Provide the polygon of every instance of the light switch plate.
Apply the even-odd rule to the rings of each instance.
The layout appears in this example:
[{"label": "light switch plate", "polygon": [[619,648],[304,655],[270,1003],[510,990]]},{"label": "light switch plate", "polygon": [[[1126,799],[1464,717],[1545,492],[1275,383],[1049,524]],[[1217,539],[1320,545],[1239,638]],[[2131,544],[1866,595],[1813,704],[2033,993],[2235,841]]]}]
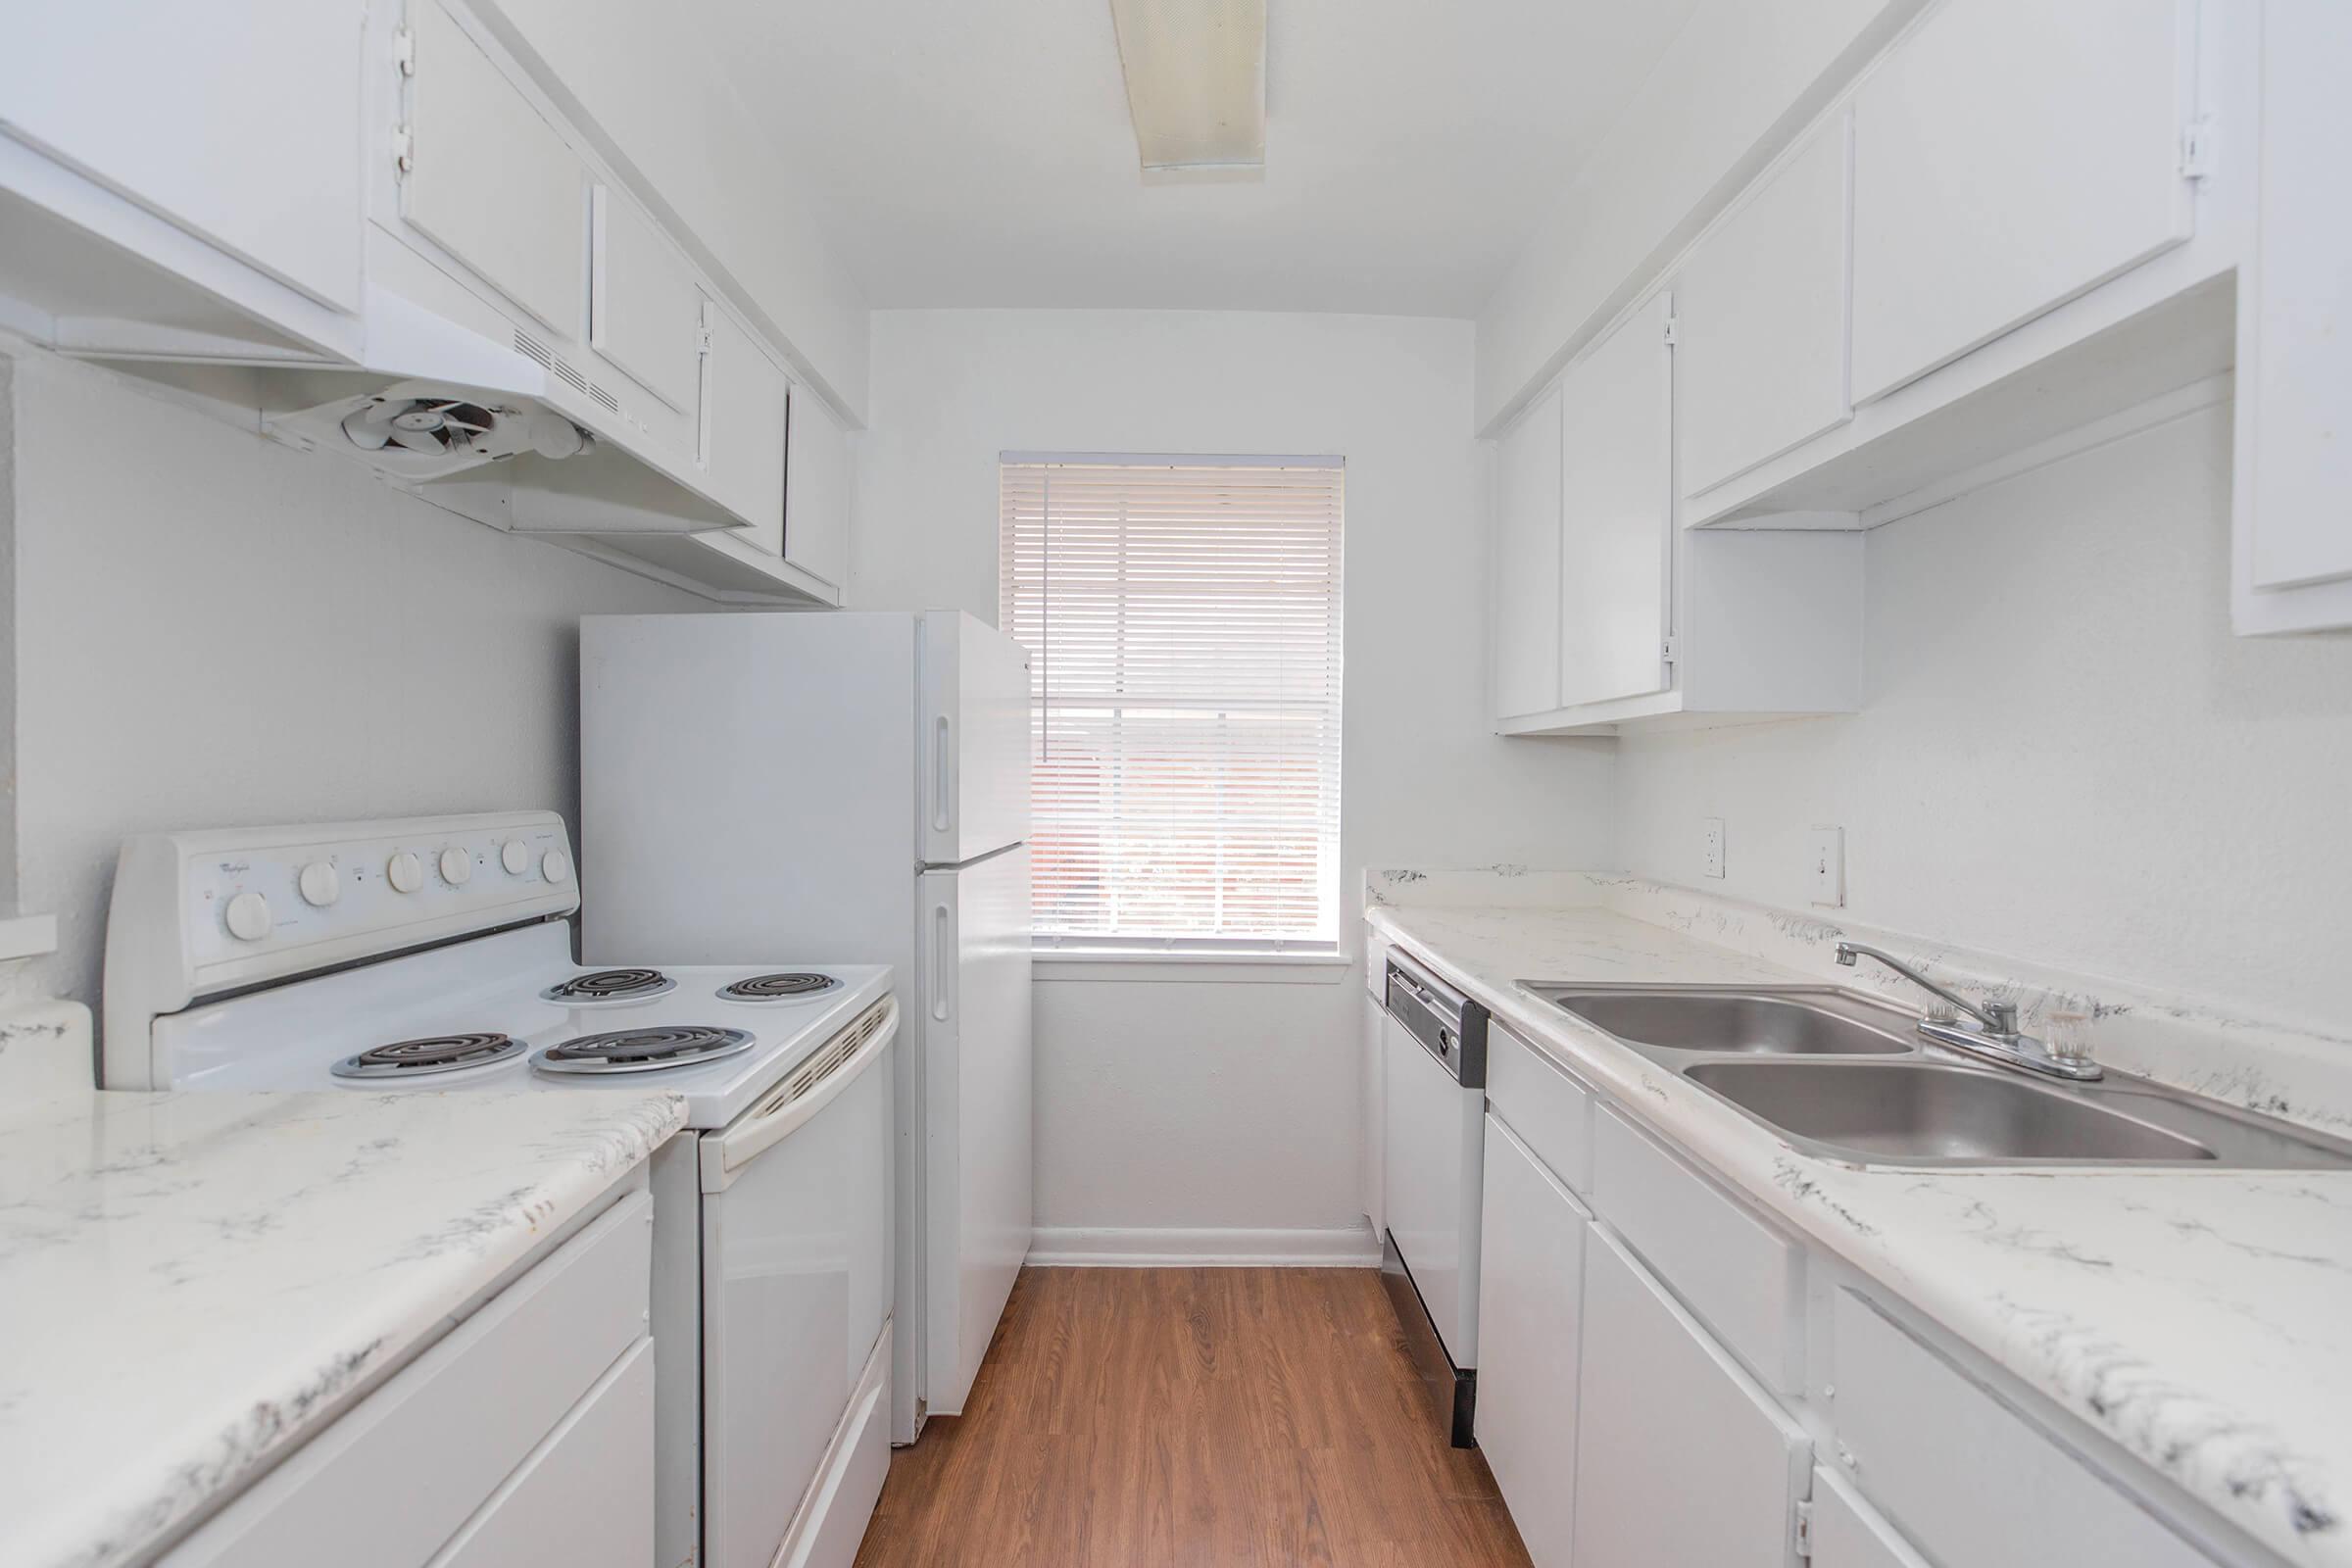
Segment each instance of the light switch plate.
[{"label": "light switch plate", "polygon": [[1808,856],[1809,898],[1813,905],[1840,908],[1844,903],[1842,829],[1837,826],[1816,825],[1810,830]]},{"label": "light switch plate", "polygon": [[1719,879],[1725,877],[1725,823],[1721,817],[1709,817],[1704,820],[1702,848],[1702,871],[1705,876]]}]

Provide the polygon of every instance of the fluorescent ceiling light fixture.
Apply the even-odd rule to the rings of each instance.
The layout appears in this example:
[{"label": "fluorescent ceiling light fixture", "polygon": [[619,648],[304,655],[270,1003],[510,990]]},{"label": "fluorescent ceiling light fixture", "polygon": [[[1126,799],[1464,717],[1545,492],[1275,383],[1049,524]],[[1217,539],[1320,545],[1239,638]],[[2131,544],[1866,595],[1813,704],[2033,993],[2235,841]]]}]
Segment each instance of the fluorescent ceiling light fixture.
[{"label": "fluorescent ceiling light fixture", "polygon": [[1265,142],[1265,0],[1109,0],[1144,174],[1148,180],[1262,179]]}]

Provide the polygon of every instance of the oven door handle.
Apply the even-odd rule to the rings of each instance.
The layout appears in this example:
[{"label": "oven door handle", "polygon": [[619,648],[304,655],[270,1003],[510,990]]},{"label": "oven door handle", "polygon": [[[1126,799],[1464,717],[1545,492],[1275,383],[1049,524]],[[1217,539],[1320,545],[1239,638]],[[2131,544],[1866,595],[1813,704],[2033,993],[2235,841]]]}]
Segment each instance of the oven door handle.
[{"label": "oven door handle", "polygon": [[[707,1194],[725,1191],[745,1165],[818,1114],[871,1066],[895,1039],[900,1018],[895,996],[884,1001],[885,1015],[849,1057],[796,1097],[791,1091],[798,1071],[728,1128],[701,1140],[702,1190]],[[813,1060],[832,1050],[839,1033],[808,1059]]]}]

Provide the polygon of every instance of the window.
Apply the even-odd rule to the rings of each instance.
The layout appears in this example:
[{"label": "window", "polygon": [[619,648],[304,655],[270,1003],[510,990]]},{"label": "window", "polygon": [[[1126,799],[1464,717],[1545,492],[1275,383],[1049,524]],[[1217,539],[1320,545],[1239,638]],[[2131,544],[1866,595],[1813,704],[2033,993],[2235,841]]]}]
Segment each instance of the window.
[{"label": "window", "polygon": [[1343,466],[1338,459],[1034,457],[1006,453],[1001,471],[1001,625],[1033,652],[1034,926],[1042,947],[1250,950],[1331,949],[1338,933]]}]

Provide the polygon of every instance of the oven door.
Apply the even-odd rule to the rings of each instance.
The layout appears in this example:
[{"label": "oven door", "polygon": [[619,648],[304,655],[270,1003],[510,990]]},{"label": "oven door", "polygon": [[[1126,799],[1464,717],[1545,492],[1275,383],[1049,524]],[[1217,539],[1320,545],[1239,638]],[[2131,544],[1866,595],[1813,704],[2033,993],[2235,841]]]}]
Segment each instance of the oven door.
[{"label": "oven door", "polygon": [[895,1004],[887,1004],[878,1024],[858,1040],[855,1025],[735,1124],[702,1140],[704,1520],[705,1568],[768,1568],[801,1507],[884,1325],[890,1303],[891,1101],[887,1056],[897,1026]]}]

